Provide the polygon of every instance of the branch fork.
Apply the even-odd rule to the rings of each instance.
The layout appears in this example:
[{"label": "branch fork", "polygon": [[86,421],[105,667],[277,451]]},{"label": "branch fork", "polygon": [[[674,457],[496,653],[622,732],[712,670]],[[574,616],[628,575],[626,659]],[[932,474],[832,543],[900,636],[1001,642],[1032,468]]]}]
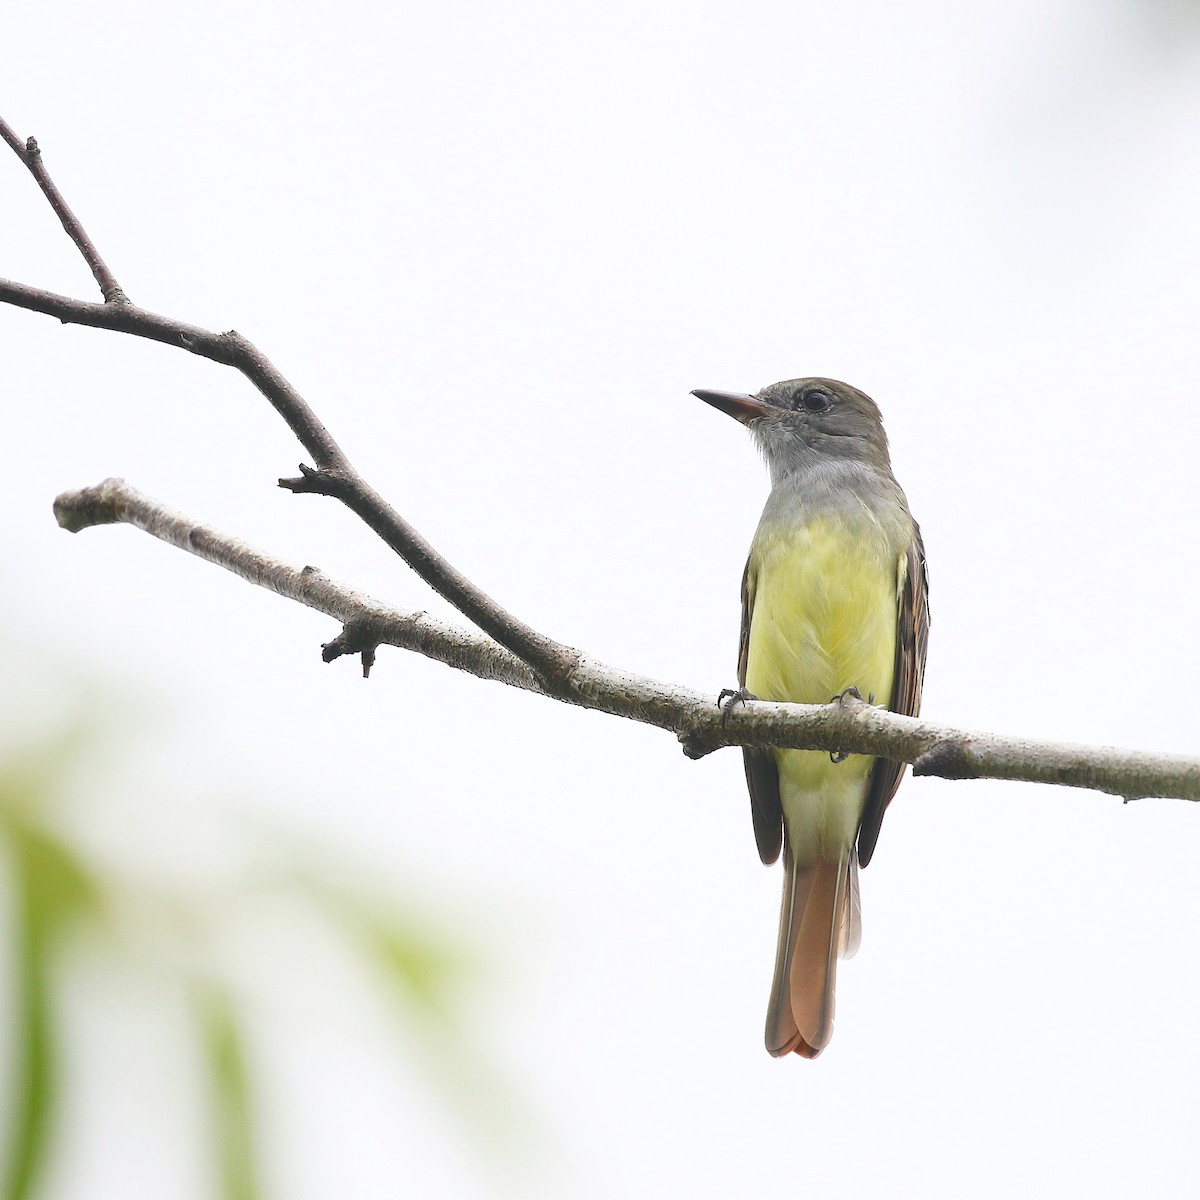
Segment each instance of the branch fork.
[{"label": "branch fork", "polygon": [[383,640],[382,632],[377,622],[369,617],[353,618],[345,623],[340,634],[321,647],[323,662],[330,663],[343,656],[357,654],[361,658],[363,679],[368,678],[375,662],[377,649]]},{"label": "branch fork", "polygon": [[339,499],[345,502],[353,489],[353,481],[336,467],[315,468],[301,462],[298,466],[300,473],[298,477],[282,478],[278,479],[278,486],[295,494],[315,494]]}]

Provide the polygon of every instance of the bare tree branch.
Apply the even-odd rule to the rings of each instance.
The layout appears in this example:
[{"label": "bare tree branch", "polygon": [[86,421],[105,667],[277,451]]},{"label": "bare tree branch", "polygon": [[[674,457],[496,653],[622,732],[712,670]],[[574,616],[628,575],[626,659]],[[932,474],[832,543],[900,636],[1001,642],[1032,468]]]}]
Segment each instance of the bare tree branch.
[{"label": "bare tree branch", "polygon": [[32,137],[23,142],[0,116],[0,136],[14,151],[31,173],[91,270],[106,302],[113,304],[127,304],[128,298],[49,175],[36,140]]},{"label": "bare tree branch", "polygon": [[300,394],[256,346],[235,331],[217,333],[168,318],[128,303],[42,167],[35,142],[31,152],[1,120],[0,134],[30,168],[86,258],[90,252],[120,295],[121,303],[89,303],[0,279],[0,301],[56,317],[61,321],[114,330],[159,341],[239,370],[270,402],[317,464],[315,470],[301,463],[299,477],[278,480],[280,486],[298,493],[314,493],[334,497],[351,509],[440,594],[482,630],[531,665],[548,688],[564,687],[577,660],[576,652],[522,623],[456,569],[364,480]]},{"label": "bare tree branch", "polygon": [[479,632],[455,627],[424,614],[400,612],[330,580],[313,567],[295,568],[169,509],[113,478],[96,486],[58,496],[53,507],[60,525],[73,532],[106,523],[127,523],[216,564],[254,583],[329,615],[343,624],[342,633],[322,649],[326,662],[345,654],[362,654],[384,644],[412,650],[469,673],[588,708],[674,731],[690,756],[699,757],[726,745],[765,745],[873,755],[914,764],[914,773],[953,779],[990,778],[1054,784],[1098,790],[1129,799],[1156,796],[1200,801],[1200,760],[974,733],[903,716],[848,697],[824,706],[754,702],[736,705],[724,716],[713,696],[614,668],[579,654],[565,688],[548,688],[526,663]]}]

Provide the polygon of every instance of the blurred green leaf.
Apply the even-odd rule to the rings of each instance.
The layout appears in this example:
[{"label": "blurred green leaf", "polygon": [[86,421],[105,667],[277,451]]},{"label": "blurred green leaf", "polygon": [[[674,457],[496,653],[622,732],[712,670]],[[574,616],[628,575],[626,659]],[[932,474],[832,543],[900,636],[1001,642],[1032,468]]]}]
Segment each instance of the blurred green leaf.
[{"label": "blurred green leaf", "polygon": [[227,1200],[256,1200],[260,1193],[253,1143],[253,1125],[243,1036],[230,992],[224,985],[209,979],[195,987],[195,1008],[212,1087],[215,1148],[223,1197]]},{"label": "blurred green leaf", "polygon": [[9,1142],[4,1171],[4,1200],[27,1200],[33,1192],[46,1157],[61,1089],[58,1033],[52,1004],[55,958],[66,937],[82,918],[99,913],[102,891],[73,851],[41,822],[84,741],[81,729],[75,728],[61,739],[0,766],[0,830],[8,860],[13,898],[15,945],[15,999],[12,1034],[15,1049]]},{"label": "blurred green leaf", "polygon": [[[52,1151],[62,1098],[67,1092],[57,1001],[65,961],[84,933],[109,932],[105,953],[145,955],[155,971],[187,982],[193,1001],[192,1013],[209,1083],[212,1146],[222,1200],[258,1200],[262,1194],[247,1031],[233,989],[222,980],[219,953],[231,914],[278,889],[280,879],[318,905],[344,943],[354,948],[377,988],[393,1002],[396,1017],[427,1077],[446,1098],[451,1114],[467,1128],[468,1144],[492,1165],[510,1153],[525,1123],[507,1087],[487,1058],[487,1045],[462,1005],[479,964],[459,939],[426,917],[424,906],[403,906],[340,875],[325,853],[290,855],[273,834],[268,856],[284,869],[270,872],[267,888],[262,877],[223,878],[215,890],[164,892],[73,848],[73,803],[94,793],[97,766],[111,749],[105,706],[82,702],[59,735],[37,747],[0,758],[0,857],[8,886],[13,936],[9,969],[14,1001],[6,1034],[14,1047],[6,1090],[6,1154],[0,1165],[0,1200],[34,1200]],[[163,923],[164,911],[183,919]]]},{"label": "blurred green leaf", "polygon": [[532,1144],[533,1116],[489,1056],[486,1043],[462,1008],[467,985],[479,972],[479,962],[456,937],[377,897],[366,896],[320,875],[300,874],[295,881],[325,909],[361,949],[366,963],[389,988],[394,999],[402,1002],[401,1021],[431,1081],[438,1087],[456,1121],[466,1130],[469,1146],[490,1166],[519,1159],[524,1147]]},{"label": "blurred green leaf", "polygon": [[424,1019],[452,1025],[455,1019],[455,1002],[472,967],[469,955],[448,935],[434,930],[393,909],[380,900],[365,900],[325,883],[311,882],[311,891],[363,948],[376,968],[414,1004]]}]

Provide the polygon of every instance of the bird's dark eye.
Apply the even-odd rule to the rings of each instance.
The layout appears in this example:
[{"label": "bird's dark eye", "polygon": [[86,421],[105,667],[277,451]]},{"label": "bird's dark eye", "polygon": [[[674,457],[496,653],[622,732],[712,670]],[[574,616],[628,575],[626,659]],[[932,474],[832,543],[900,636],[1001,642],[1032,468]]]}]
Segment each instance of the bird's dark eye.
[{"label": "bird's dark eye", "polygon": [[800,401],[803,408],[812,413],[823,413],[829,410],[833,403],[833,397],[829,392],[822,389],[812,389],[803,394]]}]

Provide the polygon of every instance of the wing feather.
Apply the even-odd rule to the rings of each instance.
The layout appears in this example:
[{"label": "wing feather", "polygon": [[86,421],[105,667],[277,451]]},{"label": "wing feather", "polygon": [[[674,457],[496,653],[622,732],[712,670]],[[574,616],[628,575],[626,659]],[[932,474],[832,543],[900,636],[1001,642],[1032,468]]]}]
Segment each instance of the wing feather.
[{"label": "wing feather", "polygon": [[[904,577],[899,587],[896,654],[891,711],[915,717],[919,712],[930,622],[926,560],[919,527],[914,523],[914,535],[904,562]],[[870,789],[859,830],[857,842],[859,865],[865,867],[873,856],[885,810],[898,789],[905,764],[878,758],[872,772]]]},{"label": "wing feather", "polygon": [[[754,832],[760,858],[764,864],[773,864],[778,858],[783,844],[783,813],[779,787],[778,769],[774,755],[768,748],[744,747],[743,752],[746,781],[751,800]],[[745,688],[750,631],[754,605],[755,582],[749,560],[744,573],[741,588],[742,613],[740,632],[738,667],[739,686]]]}]

